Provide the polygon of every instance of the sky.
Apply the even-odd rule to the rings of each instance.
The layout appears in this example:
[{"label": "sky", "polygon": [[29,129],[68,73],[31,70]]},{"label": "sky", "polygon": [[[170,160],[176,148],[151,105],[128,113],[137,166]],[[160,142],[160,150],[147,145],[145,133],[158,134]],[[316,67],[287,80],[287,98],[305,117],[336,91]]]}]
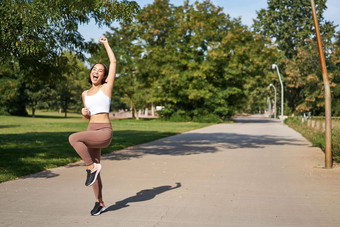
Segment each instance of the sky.
[{"label": "sky", "polygon": [[[242,23],[250,27],[253,23],[253,19],[256,19],[256,12],[263,8],[267,8],[267,0],[210,0],[214,5],[222,7],[224,11],[224,13],[229,14],[232,18],[236,18],[241,17]],[[105,33],[111,30],[106,26],[99,28],[92,20],[89,24],[81,25],[79,27],[79,32],[82,34],[86,41],[90,41],[92,38],[96,41]],[[335,25],[340,25],[340,0],[327,0],[327,9],[324,13],[324,18],[329,21],[333,21]],[[135,0],[139,5],[142,8],[147,5],[153,3],[153,0]],[[183,5],[184,0],[170,0],[170,3],[176,6]],[[336,31],[340,31],[340,26],[336,27]],[[190,0],[190,4],[194,2],[194,0]],[[198,1],[202,3],[202,0]]]}]

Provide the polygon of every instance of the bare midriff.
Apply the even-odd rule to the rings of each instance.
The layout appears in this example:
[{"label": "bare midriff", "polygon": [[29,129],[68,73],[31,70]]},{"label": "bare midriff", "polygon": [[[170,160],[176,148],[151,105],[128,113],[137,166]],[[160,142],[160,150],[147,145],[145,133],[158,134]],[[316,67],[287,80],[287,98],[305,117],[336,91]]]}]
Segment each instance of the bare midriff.
[{"label": "bare midriff", "polygon": [[110,123],[109,114],[107,113],[97,113],[99,114],[92,115],[90,118],[89,124],[90,123]]}]

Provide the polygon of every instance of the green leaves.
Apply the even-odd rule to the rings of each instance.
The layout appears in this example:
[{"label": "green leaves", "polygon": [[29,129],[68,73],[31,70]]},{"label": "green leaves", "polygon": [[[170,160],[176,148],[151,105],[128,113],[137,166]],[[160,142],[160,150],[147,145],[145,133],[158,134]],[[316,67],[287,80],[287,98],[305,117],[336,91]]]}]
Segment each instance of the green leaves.
[{"label": "green leaves", "polygon": [[[267,9],[263,9],[259,11],[253,27],[256,32],[265,36],[269,36],[284,55],[278,63],[281,71],[285,73],[283,76],[286,97],[289,107],[295,112],[303,113],[301,112],[311,111],[316,115],[321,114],[324,108],[323,91],[323,84],[320,67],[319,58],[317,50],[314,25],[312,15],[310,0],[297,1],[291,0],[269,0]],[[324,52],[328,59],[332,49],[332,39],[335,33],[335,27],[333,22],[327,21],[323,18],[323,13],[326,8],[326,0],[315,1],[318,20]],[[330,78],[331,83],[333,78]]]},{"label": "green leaves", "polygon": [[[76,55],[84,60],[84,52],[93,50],[94,46],[92,42],[85,42],[83,37],[78,31],[78,25],[84,23],[88,23],[92,17],[100,27],[103,24],[110,25],[113,20],[131,20],[140,7],[133,1],[99,0],[77,0],[73,1],[63,0],[53,0],[49,1],[39,0],[2,0],[0,7],[0,63],[11,68],[9,62],[16,66],[16,70],[11,74],[5,76],[12,79],[16,78],[19,89],[19,97],[24,97],[24,88],[28,99],[18,98],[14,98],[11,102],[7,103],[7,112],[15,114],[26,114],[25,105],[29,105],[33,108],[37,107],[43,93],[47,93],[46,87],[53,87],[55,83],[60,82],[68,69],[64,68],[75,69],[69,65],[64,55],[65,50]],[[19,110],[13,110],[12,105],[16,106],[20,106]],[[0,68],[0,75],[4,73],[4,68]],[[70,71],[67,72],[70,76]]]},{"label": "green leaves", "polygon": [[80,55],[82,51],[86,51],[86,46],[83,38],[77,30],[80,23],[85,23],[89,22],[90,18],[94,18],[96,22],[99,26],[103,24],[109,25],[114,20],[131,20],[132,16],[136,13],[139,7],[135,2],[124,1],[120,2],[113,0],[98,0],[94,1],[90,0],[82,1],[78,0],[74,1],[60,0],[47,1],[39,0],[30,1],[20,0],[3,0],[0,9],[1,19],[0,26],[1,27],[0,34],[0,50],[1,62],[7,58],[31,55],[38,55],[43,52],[49,52],[59,54],[65,49],[75,51]]},{"label": "green leaves", "polygon": [[[308,45],[307,40],[314,39],[315,33],[310,2],[309,0],[298,1],[290,0],[269,0],[267,9],[263,9],[258,12],[257,18],[254,22],[254,30],[259,33],[274,39],[280,50],[284,51],[286,57],[290,59],[297,55],[297,47]],[[330,21],[325,21],[322,15],[326,8],[326,0],[315,1],[316,5],[319,23],[324,42],[324,46],[327,50],[329,46],[334,33],[335,26]]]},{"label": "green leaves", "polygon": [[[157,0],[152,4],[147,6],[140,11],[133,23],[120,23],[121,28],[113,29],[112,34],[107,34],[115,52],[118,57],[118,76],[115,87],[123,95],[125,103],[136,109],[143,108],[152,104],[165,106],[164,116],[171,117],[169,115],[190,117],[190,119],[199,119],[207,114],[211,114],[219,118],[231,116],[238,111],[243,111],[247,109],[248,91],[254,89],[258,86],[266,87],[270,83],[266,77],[267,68],[276,56],[276,49],[271,47],[263,38],[248,30],[238,19],[233,20],[220,9],[208,1],[191,4],[185,2],[183,6],[174,7],[166,0]],[[105,56],[105,52],[101,50],[93,57],[92,62],[98,61]],[[253,82],[256,76],[261,77],[262,81]],[[250,82],[255,86],[247,86]]]}]

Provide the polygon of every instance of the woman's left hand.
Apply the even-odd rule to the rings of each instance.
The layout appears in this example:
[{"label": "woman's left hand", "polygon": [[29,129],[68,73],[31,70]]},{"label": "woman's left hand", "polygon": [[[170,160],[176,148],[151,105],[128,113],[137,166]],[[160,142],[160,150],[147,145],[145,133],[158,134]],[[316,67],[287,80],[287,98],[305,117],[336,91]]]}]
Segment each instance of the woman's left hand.
[{"label": "woman's left hand", "polygon": [[108,42],[107,38],[103,37],[100,37],[99,40],[100,43],[104,44],[108,43]]}]

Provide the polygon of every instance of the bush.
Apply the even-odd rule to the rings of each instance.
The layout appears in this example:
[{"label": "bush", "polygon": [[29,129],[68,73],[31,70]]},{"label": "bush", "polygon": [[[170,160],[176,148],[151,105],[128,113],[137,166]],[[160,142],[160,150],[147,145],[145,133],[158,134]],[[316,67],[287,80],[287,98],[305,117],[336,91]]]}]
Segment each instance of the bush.
[{"label": "bush", "polygon": [[164,108],[163,110],[157,111],[158,114],[160,118],[165,120],[169,120],[172,115],[174,112],[173,110],[168,108]]},{"label": "bush", "polygon": [[206,114],[208,115],[195,116],[193,119],[194,122],[209,123],[220,123],[222,122],[221,118],[217,115],[213,114]]},{"label": "bush", "polygon": [[334,158],[336,162],[340,163],[340,128],[334,128],[332,132],[332,150]]},{"label": "bush", "polygon": [[177,111],[176,113],[172,114],[169,120],[175,122],[186,122],[191,121],[191,117],[184,111],[182,110]]},{"label": "bush", "polygon": [[[220,116],[219,116],[215,114],[206,114],[200,113],[196,110],[189,113],[183,110],[177,110],[179,111],[173,113],[173,111],[169,109],[165,109],[163,110],[158,112],[160,117],[163,119],[168,120],[174,122],[188,122],[190,121],[204,123],[219,123],[223,122],[223,121]],[[194,117],[193,118],[190,116],[194,115]]]},{"label": "bush", "polygon": [[[313,144],[313,146],[321,148],[324,152],[325,148],[325,133],[320,130],[308,127],[306,122],[304,123],[301,122],[301,118],[296,117],[294,118],[289,118],[284,121],[287,125],[300,133]],[[332,152],[334,161],[338,162],[339,164],[340,160],[340,128],[336,127],[334,127],[332,131]]]}]

